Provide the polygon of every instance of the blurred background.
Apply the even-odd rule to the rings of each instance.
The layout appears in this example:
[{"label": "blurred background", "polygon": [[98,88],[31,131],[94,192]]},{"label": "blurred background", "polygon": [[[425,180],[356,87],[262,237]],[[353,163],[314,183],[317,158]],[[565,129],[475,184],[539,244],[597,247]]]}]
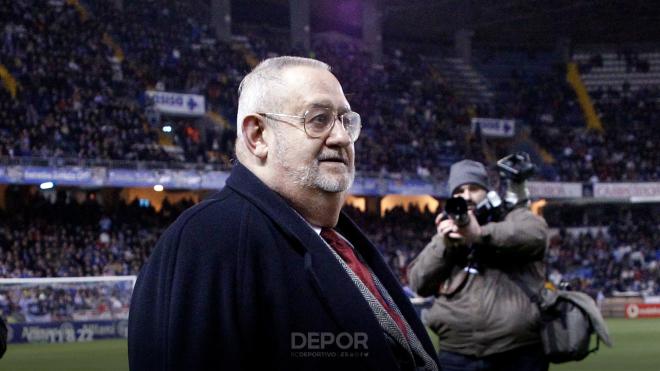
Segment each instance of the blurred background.
[{"label": "blurred background", "polygon": [[[405,287],[406,266],[435,234],[434,219],[447,198],[446,181],[451,163],[466,158],[482,161],[489,168],[493,184],[500,185],[495,164],[500,157],[525,150],[539,169],[529,183],[535,212],[545,217],[552,230],[546,261],[549,282],[569,281],[573,288],[589,293],[598,303],[612,330],[616,347],[600,351],[583,362],[551,367],[556,370],[656,370],[660,328],[660,316],[660,150],[660,7],[649,1],[323,0],[0,0],[0,314],[10,323],[10,347],[0,366],[4,370],[127,370],[126,323],[133,281],[164,229],[185,209],[222,188],[232,165],[238,83],[261,59],[279,55],[302,55],[330,63],[352,106],[363,118],[363,132],[356,146],[357,176],[345,209],[372,239]],[[420,308],[428,302],[409,293]]]}]

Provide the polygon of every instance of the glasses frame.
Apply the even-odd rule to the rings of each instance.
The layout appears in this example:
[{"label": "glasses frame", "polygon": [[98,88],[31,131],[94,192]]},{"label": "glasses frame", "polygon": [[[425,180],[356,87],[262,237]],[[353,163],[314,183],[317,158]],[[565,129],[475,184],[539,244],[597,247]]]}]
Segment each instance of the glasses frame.
[{"label": "glasses frame", "polygon": [[[360,115],[356,112],[350,111],[340,114],[330,109],[324,108],[333,113],[334,120],[322,134],[316,135],[310,134],[307,128],[307,122],[306,117],[312,110],[307,110],[302,116],[279,113],[267,112],[257,112],[258,115],[278,121],[286,123],[294,126],[293,123],[280,119],[276,119],[279,117],[291,118],[301,120],[303,126],[303,130],[308,137],[316,139],[324,136],[331,132],[337,121],[341,122],[344,130],[350,138],[352,142],[356,142],[360,135],[362,126]],[[356,114],[359,120],[357,127],[355,138],[353,138],[350,132],[346,127],[343,120],[346,114]]]}]

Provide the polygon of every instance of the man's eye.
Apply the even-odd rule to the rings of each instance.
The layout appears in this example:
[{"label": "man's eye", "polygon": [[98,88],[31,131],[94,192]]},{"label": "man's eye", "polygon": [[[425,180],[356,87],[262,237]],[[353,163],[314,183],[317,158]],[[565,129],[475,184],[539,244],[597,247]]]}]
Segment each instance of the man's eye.
[{"label": "man's eye", "polygon": [[331,121],[332,117],[333,116],[328,113],[321,113],[313,116],[309,123],[311,123],[315,125],[322,126],[328,125]]}]

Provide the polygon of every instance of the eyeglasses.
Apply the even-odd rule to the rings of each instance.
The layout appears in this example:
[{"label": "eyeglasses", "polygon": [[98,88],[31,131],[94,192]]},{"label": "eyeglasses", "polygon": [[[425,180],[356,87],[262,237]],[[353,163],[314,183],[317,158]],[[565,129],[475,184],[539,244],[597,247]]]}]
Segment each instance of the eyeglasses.
[{"label": "eyeglasses", "polygon": [[320,107],[307,110],[303,116],[283,114],[279,113],[257,113],[260,115],[279,121],[291,124],[289,121],[274,118],[278,117],[295,118],[303,121],[303,128],[306,135],[312,138],[319,138],[324,136],[332,130],[336,121],[340,121],[352,142],[357,140],[361,131],[361,118],[358,113],[351,111],[340,114],[328,108]]}]

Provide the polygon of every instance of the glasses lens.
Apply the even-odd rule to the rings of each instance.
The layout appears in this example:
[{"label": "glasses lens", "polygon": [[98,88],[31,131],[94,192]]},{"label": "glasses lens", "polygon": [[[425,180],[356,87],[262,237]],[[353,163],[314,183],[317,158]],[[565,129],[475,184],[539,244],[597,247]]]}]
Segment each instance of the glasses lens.
[{"label": "glasses lens", "polygon": [[317,108],[309,111],[305,114],[305,129],[308,135],[315,137],[325,134],[327,130],[331,127],[334,122],[335,117],[332,111],[328,109],[322,108]]},{"label": "glasses lens", "polygon": [[[319,137],[325,135],[332,127],[337,116],[335,112],[329,109],[323,108],[317,108],[307,112],[305,115],[305,129],[307,134],[312,137]],[[351,140],[356,141],[359,135],[361,128],[361,120],[360,115],[351,111],[341,115],[341,120],[344,127]]]},{"label": "glasses lens", "polygon": [[357,140],[360,134],[361,128],[361,118],[359,114],[351,111],[344,114],[342,118],[343,124],[345,129],[352,140],[355,141]]}]

